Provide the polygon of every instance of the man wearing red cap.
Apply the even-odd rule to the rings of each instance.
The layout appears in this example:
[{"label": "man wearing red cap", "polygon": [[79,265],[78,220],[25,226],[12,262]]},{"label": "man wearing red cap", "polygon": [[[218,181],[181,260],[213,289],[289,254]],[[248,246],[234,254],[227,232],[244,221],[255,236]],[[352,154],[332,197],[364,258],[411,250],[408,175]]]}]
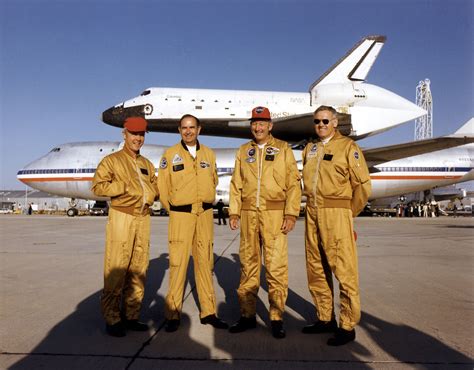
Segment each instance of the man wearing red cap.
[{"label": "man wearing red cap", "polygon": [[141,117],[130,117],[125,120],[123,132],[124,144],[123,149],[107,156],[99,163],[95,173],[92,185],[92,190],[96,196],[111,197],[111,204],[106,232],[106,241],[104,263],[104,287],[101,297],[101,309],[106,322],[106,332],[112,336],[121,337],[126,334],[126,330],[143,331],[149,330],[147,325],[138,321],[139,315],[144,294],[144,287],[149,258],[150,220],[150,207],[158,197],[158,190],[154,164],[140,154],[140,149],[143,145],[147,126],[146,120]]},{"label": "man wearing red cap", "polygon": [[160,192],[160,200],[163,206],[170,212],[168,233],[169,237],[169,267],[170,271],[169,288],[165,301],[165,315],[167,320],[165,328],[166,332],[174,332],[179,328],[187,270],[190,253],[192,252],[194,263],[194,272],[200,307],[200,318],[201,324],[210,325],[218,329],[225,329],[229,326],[216,315],[216,303],[212,272],[214,266],[213,251],[213,203],[215,199],[215,190],[218,182],[215,153],[209,148],[199,143],[198,138],[201,127],[198,117],[187,114],[180,119],[178,128],[181,138],[180,142],[166,150],[160,162],[158,181]]},{"label": "man wearing red cap", "polygon": [[[304,194],[307,198],[305,242],[307,272],[309,289],[317,309],[318,321],[303,328],[303,333],[314,334],[334,332],[334,337],[329,339],[327,344],[331,346],[340,346],[355,340],[355,327],[360,318],[360,302],[359,293],[357,251],[353,229],[353,218],[361,212],[367,202],[371,189],[370,175],[362,152],[356,143],[339,133],[338,128],[337,110],[329,106],[321,106],[314,113],[315,132],[320,139],[307,145],[302,153],[304,166],[303,171]],[[334,306],[333,273],[339,283],[340,303],[339,328],[335,319]]]},{"label": "man wearing red cap", "polygon": [[261,249],[263,249],[263,254],[269,298],[272,335],[276,338],[285,338],[282,318],[288,293],[288,268],[287,235],[294,227],[300,208],[301,196],[300,179],[293,152],[286,142],[274,138],[270,133],[273,127],[269,110],[264,107],[257,107],[252,110],[251,129],[253,140],[241,146],[236,155],[235,169],[231,180],[229,213],[230,217],[230,226],[233,231],[241,225],[240,249],[239,253],[241,266],[240,284],[238,289],[241,317],[230,329],[230,333],[238,333],[256,327],[256,299],[260,285]]}]

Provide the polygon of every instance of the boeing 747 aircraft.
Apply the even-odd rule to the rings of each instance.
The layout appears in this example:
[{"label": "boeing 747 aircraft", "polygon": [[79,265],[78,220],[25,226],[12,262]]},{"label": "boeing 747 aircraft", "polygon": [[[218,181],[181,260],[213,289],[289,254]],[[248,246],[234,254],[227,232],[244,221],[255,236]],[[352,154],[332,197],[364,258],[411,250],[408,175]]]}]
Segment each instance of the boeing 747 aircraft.
[{"label": "boeing 747 aircraft", "polygon": [[[474,119],[472,119],[460,129],[450,136],[384,147],[363,150],[370,169],[373,188],[370,200],[382,198],[449,185],[474,179]],[[18,172],[17,179],[35,189],[70,198],[89,199],[100,200],[90,190],[92,178],[99,162],[106,155],[121,149],[122,143],[116,142],[81,142],[64,144],[56,147],[44,156],[34,161]],[[235,148],[215,149],[217,160],[219,183],[217,190],[217,198],[228,204],[230,179],[234,168]],[[157,169],[161,157],[167,147],[163,146],[145,144],[140,152],[152,161]],[[299,166],[302,169],[301,150],[293,150]]]},{"label": "boeing 747 aircraft", "polygon": [[102,119],[105,123],[121,128],[125,119],[130,116],[143,116],[148,122],[150,131],[175,133],[178,120],[185,113],[193,114],[203,122],[201,134],[225,137],[249,138],[249,119],[252,108],[258,105],[267,106],[272,113],[274,124],[273,133],[276,137],[292,143],[302,142],[314,136],[312,112],[321,105],[330,105],[337,108],[339,115],[339,128],[343,134],[348,135],[357,140],[379,133],[424,115],[426,111],[409,101],[383,88],[365,82],[368,74],[386,40],[385,36],[368,36],[355,45],[351,50],[310,86],[307,93],[293,92],[254,91],[198,89],[155,87],[147,88],[138,96],[120,103],[103,112]]}]

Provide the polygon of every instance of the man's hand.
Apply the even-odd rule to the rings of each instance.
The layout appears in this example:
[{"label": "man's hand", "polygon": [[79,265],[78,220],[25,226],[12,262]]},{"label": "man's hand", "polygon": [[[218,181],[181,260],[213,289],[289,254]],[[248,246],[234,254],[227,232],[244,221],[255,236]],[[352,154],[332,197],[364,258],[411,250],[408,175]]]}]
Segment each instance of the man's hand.
[{"label": "man's hand", "polygon": [[289,215],[285,215],[284,220],[281,227],[281,231],[285,234],[287,234],[293,230],[295,225],[296,219],[296,217],[294,216]]},{"label": "man's hand", "polygon": [[230,215],[229,218],[229,225],[231,230],[235,230],[239,228],[239,216],[235,215]]}]

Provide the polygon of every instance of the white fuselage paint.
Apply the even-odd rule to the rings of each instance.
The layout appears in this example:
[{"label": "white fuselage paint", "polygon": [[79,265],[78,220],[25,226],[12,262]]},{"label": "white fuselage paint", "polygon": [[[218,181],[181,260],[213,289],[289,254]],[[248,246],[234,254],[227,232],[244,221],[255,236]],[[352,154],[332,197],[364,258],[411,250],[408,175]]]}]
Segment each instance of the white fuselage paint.
[{"label": "white fuselage paint", "polygon": [[[448,149],[389,162],[375,166],[380,172],[371,174],[372,188],[371,200],[444,186],[474,179],[474,144],[469,144],[454,148]],[[50,193],[70,198],[91,199],[105,199],[94,196],[90,189],[92,180],[96,167],[104,156],[119,150],[122,145],[118,142],[83,142],[63,144],[53,149],[44,156],[34,161],[18,172],[17,178],[30,187]],[[228,204],[229,198],[229,187],[235,159],[236,148],[214,149],[216,154],[219,179],[216,195],[216,199],[223,199],[224,203]],[[162,155],[167,147],[163,146],[145,144],[140,153],[150,159],[157,169]],[[302,170],[301,150],[294,150],[295,157],[298,163],[298,167]]]}]

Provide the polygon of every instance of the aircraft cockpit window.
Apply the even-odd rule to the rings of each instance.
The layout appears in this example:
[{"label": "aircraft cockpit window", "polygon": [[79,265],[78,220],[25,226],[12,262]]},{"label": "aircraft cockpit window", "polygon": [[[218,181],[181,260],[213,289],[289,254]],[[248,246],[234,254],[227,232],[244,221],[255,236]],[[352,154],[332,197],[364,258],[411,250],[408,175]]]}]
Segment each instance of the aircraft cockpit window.
[{"label": "aircraft cockpit window", "polygon": [[50,151],[53,152],[59,152],[60,150],[60,148],[58,147],[54,148]]},{"label": "aircraft cockpit window", "polygon": [[146,90],[139,95],[144,96],[145,96],[150,94],[151,92],[151,90]]}]

